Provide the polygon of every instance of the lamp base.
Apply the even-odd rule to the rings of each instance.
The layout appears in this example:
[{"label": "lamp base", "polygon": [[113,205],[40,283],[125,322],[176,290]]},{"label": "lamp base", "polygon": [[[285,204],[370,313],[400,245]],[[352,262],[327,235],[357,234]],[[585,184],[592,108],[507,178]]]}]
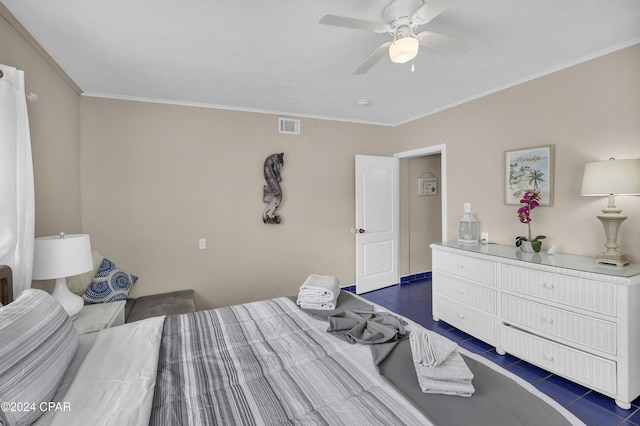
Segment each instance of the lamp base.
[{"label": "lamp base", "polygon": [[607,242],[605,243],[606,251],[596,256],[596,263],[622,267],[630,263],[626,256],[618,251],[618,247],[617,238],[619,230],[621,224],[627,217],[621,214],[621,210],[616,208],[611,201],[609,205],[606,209],[602,210],[603,214],[597,216],[603,225],[607,239]]},{"label": "lamp base", "polygon": [[630,263],[626,255],[620,253],[612,255],[605,252],[603,254],[597,255],[595,259],[597,263],[602,264],[622,267],[627,265]]},{"label": "lamp base", "polygon": [[66,278],[57,278],[55,286],[52,296],[57,300],[58,300],[69,316],[73,321],[84,305],[84,300],[79,296],[71,292],[68,288],[66,282]]}]

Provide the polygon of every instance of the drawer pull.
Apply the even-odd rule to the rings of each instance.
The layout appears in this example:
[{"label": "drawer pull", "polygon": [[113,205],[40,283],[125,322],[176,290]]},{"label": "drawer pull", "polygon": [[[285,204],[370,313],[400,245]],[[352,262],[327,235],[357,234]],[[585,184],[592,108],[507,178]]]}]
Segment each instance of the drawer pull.
[{"label": "drawer pull", "polygon": [[543,321],[548,324],[553,324],[554,321],[553,318],[545,317],[544,316]]},{"label": "drawer pull", "polygon": [[549,354],[545,354],[544,357],[549,361],[553,361],[554,359],[553,355]]},{"label": "drawer pull", "polygon": [[464,294],[464,290],[461,288],[457,290],[457,293],[461,295]]},{"label": "drawer pull", "polygon": [[464,319],[465,317],[463,313],[458,313],[457,316],[459,319]]},{"label": "drawer pull", "polygon": [[543,283],[543,287],[547,289],[553,289],[554,287],[553,283],[548,282],[544,282],[546,283]]},{"label": "drawer pull", "polygon": [[459,269],[463,269],[464,267],[464,265],[462,264],[457,264],[457,266]]}]

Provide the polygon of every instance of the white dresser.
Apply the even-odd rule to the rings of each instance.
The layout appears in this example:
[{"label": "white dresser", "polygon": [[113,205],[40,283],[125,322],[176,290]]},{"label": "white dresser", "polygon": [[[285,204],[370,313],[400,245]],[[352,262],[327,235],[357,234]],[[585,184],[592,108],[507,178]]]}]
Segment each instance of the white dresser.
[{"label": "white dresser", "polygon": [[563,254],[525,253],[514,247],[491,244],[461,244],[457,242],[446,242],[431,245],[433,256],[433,315],[435,320],[442,320],[494,346],[500,354],[508,353],[616,399],[617,406],[628,409],[631,401],[640,395],[640,265],[632,264],[622,268],[597,264],[593,258]]}]

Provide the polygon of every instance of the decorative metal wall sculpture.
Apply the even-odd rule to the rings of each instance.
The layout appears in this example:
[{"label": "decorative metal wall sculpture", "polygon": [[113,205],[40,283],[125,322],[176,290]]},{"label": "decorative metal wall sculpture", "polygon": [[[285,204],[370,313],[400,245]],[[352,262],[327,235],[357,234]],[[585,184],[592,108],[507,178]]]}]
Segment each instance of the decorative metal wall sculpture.
[{"label": "decorative metal wall sculpture", "polygon": [[264,166],[264,175],[267,183],[264,187],[264,191],[263,202],[268,203],[268,204],[263,214],[263,222],[267,224],[279,224],[281,221],[281,217],[275,213],[282,200],[282,190],[280,184],[282,180],[281,174],[281,170],[284,164],[284,153],[271,154],[265,161]]}]

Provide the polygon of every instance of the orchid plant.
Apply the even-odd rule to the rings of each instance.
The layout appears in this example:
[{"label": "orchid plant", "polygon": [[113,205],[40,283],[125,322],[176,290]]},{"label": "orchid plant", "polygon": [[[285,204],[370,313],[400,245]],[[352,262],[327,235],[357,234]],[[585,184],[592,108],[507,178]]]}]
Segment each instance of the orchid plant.
[{"label": "orchid plant", "polygon": [[516,237],[516,246],[520,247],[523,241],[527,241],[531,242],[531,246],[535,252],[539,252],[542,244],[541,240],[547,238],[543,234],[532,238],[531,233],[531,211],[536,207],[540,205],[540,191],[532,191],[530,190],[525,192],[524,196],[519,202],[523,205],[517,211],[520,222],[527,224],[528,230],[528,236],[520,236]]}]

